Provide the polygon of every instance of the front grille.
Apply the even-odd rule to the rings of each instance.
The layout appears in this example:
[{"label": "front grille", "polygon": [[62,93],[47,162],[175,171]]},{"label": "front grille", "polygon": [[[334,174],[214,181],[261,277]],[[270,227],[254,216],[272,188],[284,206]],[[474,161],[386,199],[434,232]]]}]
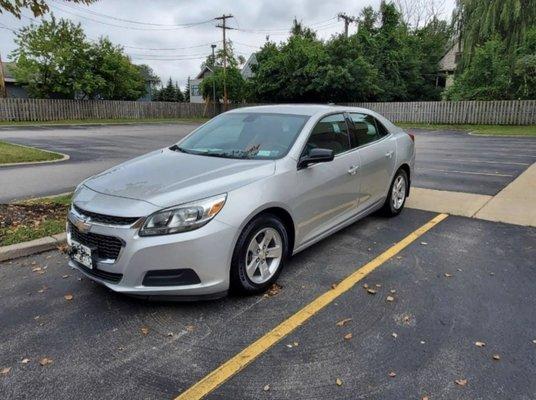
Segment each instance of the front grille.
[{"label": "front grille", "polygon": [[73,224],[69,223],[69,227],[72,240],[73,240],[86,246],[96,250],[97,257],[101,259],[110,259],[115,260],[118,256],[122,246],[122,242],[118,238],[114,237],[92,233],[83,233],[76,228]]},{"label": "front grille", "polygon": [[92,212],[82,209],[75,205],[73,206],[77,213],[81,214],[81,215],[89,217],[91,221],[105,224],[114,225],[131,225],[141,217],[122,217],[106,215]]},{"label": "front grille", "polygon": [[78,267],[88,274],[90,275],[101,279],[112,283],[119,283],[123,276],[122,274],[108,272],[94,268],[90,269],[83,265],[79,263],[76,263]]}]

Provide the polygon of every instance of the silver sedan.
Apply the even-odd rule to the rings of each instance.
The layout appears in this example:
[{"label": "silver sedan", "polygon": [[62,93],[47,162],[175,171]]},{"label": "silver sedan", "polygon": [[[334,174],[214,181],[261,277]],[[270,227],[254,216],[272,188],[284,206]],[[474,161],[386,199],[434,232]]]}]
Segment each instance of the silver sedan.
[{"label": "silver sedan", "polygon": [[400,213],[408,196],[415,159],[414,138],[377,113],[366,109],[323,105],[283,105],[242,108],[224,113],[206,123],[176,144],[131,160],[84,181],[76,188],[69,214],[67,228],[71,267],[115,291],[136,296],[162,296],[189,298],[221,296],[230,290],[248,294],[261,293],[274,283],[290,257],[338,230],[375,211],[394,216]]}]

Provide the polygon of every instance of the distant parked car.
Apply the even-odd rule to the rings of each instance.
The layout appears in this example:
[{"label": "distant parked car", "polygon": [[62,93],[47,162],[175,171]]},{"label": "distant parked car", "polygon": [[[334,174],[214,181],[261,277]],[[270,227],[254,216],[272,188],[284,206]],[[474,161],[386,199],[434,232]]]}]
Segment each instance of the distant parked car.
[{"label": "distant parked car", "polygon": [[415,157],[413,137],[376,113],[366,109],[317,105],[283,105],[243,108],[227,112],[211,120],[174,145],[134,159],[88,179],[77,187],[69,214],[67,231],[71,257],[70,265],[116,292],[140,296],[216,297],[226,293],[230,288],[248,294],[263,292],[275,282],[289,257],[340,229],[377,210],[392,217],[400,213],[408,196]]}]

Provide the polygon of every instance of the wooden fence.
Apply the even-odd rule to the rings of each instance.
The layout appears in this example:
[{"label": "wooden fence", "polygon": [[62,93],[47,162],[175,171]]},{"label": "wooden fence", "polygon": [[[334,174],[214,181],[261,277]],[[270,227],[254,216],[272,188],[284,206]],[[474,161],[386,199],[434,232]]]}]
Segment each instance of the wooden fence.
[{"label": "wooden fence", "polygon": [[347,105],[368,108],[377,112],[394,122],[436,123],[445,124],[486,124],[509,125],[529,125],[536,124],[536,100],[508,100],[506,101],[463,101],[451,102],[441,101],[419,102],[396,102],[374,103],[347,103]]},{"label": "wooden fence", "polygon": [[[0,100],[0,121],[45,121],[79,119],[158,118],[191,118],[207,116],[211,117],[214,109],[210,106],[206,108],[204,104],[161,102],[108,101],[102,100],[89,101],[81,100],[27,99],[8,98]],[[511,101],[410,102],[362,103],[346,103],[346,105],[368,108],[378,112],[394,122],[436,123],[455,124],[503,124],[526,125],[536,124],[536,100]],[[232,108],[251,105],[252,104],[234,104]]]},{"label": "wooden fence", "polygon": [[[109,119],[130,118],[134,119],[147,118],[194,118],[204,116],[205,104],[191,103],[159,102],[138,102],[134,101],[82,100],[36,99],[6,98],[8,99],[0,99],[0,121],[45,121],[81,119]],[[212,116],[212,107],[207,107],[206,116]]]}]

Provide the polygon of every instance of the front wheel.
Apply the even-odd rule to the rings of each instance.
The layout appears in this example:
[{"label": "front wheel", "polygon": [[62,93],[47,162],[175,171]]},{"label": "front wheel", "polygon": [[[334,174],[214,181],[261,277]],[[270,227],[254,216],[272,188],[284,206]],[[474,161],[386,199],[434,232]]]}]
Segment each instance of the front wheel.
[{"label": "front wheel", "polygon": [[395,216],[399,214],[402,210],[405,204],[406,199],[407,195],[409,182],[407,174],[403,169],[399,169],[393,179],[393,180],[387,197],[381,211],[383,215],[390,216]]},{"label": "front wheel", "polygon": [[244,294],[257,294],[265,291],[277,280],[286,260],[288,252],[288,235],[284,225],[278,218],[270,214],[265,214],[255,218],[246,225],[239,238],[234,250],[231,268],[231,289]]}]

